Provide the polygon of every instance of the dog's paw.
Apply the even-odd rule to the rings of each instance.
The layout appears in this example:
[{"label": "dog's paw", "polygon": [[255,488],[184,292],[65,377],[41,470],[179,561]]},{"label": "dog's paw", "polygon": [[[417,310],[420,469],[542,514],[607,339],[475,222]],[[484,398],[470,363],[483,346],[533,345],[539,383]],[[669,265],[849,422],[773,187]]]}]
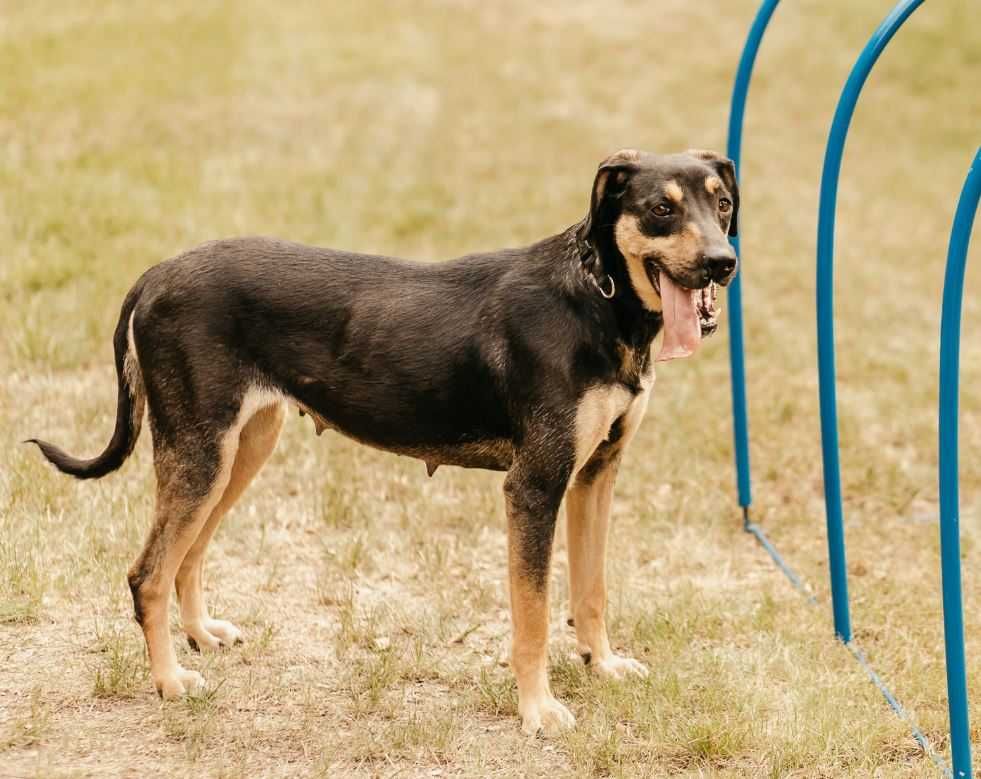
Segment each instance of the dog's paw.
[{"label": "dog's paw", "polygon": [[575,718],[570,711],[550,694],[524,706],[519,705],[519,712],[522,718],[522,732],[528,735],[535,735],[541,732],[548,736],[555,735],[562,731],[570,729],[575,726]]},{"label": "dog's paw", "polygon": [[220,649],[223,645],[219,639],[203,629],[198,629],[193,631],[187,630],[187,641],[190,648],[194,651],[200,653],[205,653],[214,652]]},{"label": "dog's paw", "polygon": [[224,620],[210,619],[204,620],[204,628],[213,636],[217,638],[222,646],[230,646],[243,643],[242,631],[232,623]]},{"label": "dog's paw", "polygon": [[242,632],[230,622],[208,618],[196,623],[186,624],[184,626],[188,642],[192,650],[203,653],[214,652],[242,642]]},{"label": "dog's paw", "polygon": [[178,666],[173,673],[155,680],[155,686],[161,698],[165,700],[172,700],[182,697],[187,694],[192,694],[204,691],[206,684],[203,676],[196,671],[188,670]]},{"label": "dog's paw", "polygon": [[593,659],[590,665],[597,674],[615,680],[621,680],[631,676],[646,678],[649,674],[647,667],[633,658],[613,654],[600,661]]},{"label": "dog's paw", "polygon": [[222,641],[204,626],[204,623],[198,622],[196,623],[185,623],[183,627],[187,637],[188,644],[192,650],[201,653],[206,653],[218,651],[222,646]]}]

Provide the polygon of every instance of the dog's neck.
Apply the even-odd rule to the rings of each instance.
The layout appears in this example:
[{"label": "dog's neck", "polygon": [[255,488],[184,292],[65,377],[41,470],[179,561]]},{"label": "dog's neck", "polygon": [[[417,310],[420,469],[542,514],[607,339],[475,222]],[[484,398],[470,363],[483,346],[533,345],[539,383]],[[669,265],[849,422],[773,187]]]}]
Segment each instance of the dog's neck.
[{"label": "dog's neck", "polygon": [[661,312],[652,311],[644,306],[634,289],[627,270],[626,261],[616,244],[613,232],[613,225],[604,220],[599,224],[593,224],[587,236],[583,234],[587,219],[570,228],[574,237],[578,260],[583,266],[583,270],[599,280],[597,284],[602,284],[605,277],[611,278],[616,292],[606,303],[612,308],[617,322],[620,339],[629,349],[639,352],[646,352],[664,324]]}]

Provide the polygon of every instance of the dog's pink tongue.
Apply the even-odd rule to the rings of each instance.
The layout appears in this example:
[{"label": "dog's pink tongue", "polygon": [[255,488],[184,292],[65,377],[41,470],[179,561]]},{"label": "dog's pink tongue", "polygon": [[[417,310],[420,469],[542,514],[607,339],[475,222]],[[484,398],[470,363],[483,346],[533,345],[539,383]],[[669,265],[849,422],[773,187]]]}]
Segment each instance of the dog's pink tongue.
[{"label": "dog's pink tongue", "polygon": [[686,357],[694,353],[701,341],[701,326],[696,306],[694,293],[675,284],[666,273],[659,272],[659,281],[664,323],[664,338],[656,361],[663,361]]}]

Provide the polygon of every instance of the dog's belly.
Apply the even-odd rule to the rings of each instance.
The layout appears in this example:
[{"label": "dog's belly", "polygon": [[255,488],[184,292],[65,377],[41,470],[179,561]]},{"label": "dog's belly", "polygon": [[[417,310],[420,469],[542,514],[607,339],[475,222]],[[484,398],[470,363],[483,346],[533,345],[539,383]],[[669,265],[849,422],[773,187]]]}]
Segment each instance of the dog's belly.
[{"label": "dog's belly", "polygon": [[510,442],[502,439],[488,439],[468,443],[443,445],[403,450],[396,453],[411,456],[424,461],[431,475],[439,465],[452,465],[467,468],[477,468],[498,471],[508,471],[513,460],[513,448]]},{"label": "dog's belly", "polygon": [[[324,413],[300,401],[296,401],[300,413],[312,419],[317,435],[328,428],[368,446],[401,455],[413,457],[424,461],[431,475],[439,465],[452,465],[461,467],[505,471],[509,469],[513,460],[513,445],[509,439],[491,434],[485,430],[447,430],[437,425],[419,424],[418,418],[397,422],[374,419],[371,424],[362,418],[357,425],[345,424],[345,414]],[[407,427],[415,431],[414,440],[406,440]],[[465,435],[467,440],[459,440]]]}]

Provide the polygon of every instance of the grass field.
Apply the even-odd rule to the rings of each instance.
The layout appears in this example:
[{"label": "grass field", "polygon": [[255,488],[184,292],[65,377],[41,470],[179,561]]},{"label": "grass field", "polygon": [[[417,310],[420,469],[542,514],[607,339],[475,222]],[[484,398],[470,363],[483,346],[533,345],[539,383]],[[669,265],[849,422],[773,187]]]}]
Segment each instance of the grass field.
[{"label": "grass field", "polygon": [[[182,663],[204,672],[211,686],[205,695],[163,705],[153,691],[125,577],[149,524],[152,483],[148,435],[121,472],[93,484],[63,478],[18,441],[37,434],[87,456],[106,444],[116,409],[110,337],[124,292],[147,266],[208,238],[260,232],[335,247],[435,260],[539,239],[581,218],[597,162],[623,145],[650,149],[723,148],[731,77],[756,3],[419,0],[281,4],[212,2],[36,4],[0,0],[0,759],[0,776],[712,776],[936,776],[936,770],[832,634],[827,588],[817,409],[813,258],[819,173],[828,123],[846,71],[892,0],[787,2],[779,9],[760,56],[747,119],[741,217],[756,515],[821,601],[809,608],[740,527],[733,486],[726,335],[722,332],[693,359],[661,366],[652,406],[620,472],[611,553],[611,640],[651,666],[648,680],[619,685],[596,679],[569,657],[575,642],[564,625],[564,551],[560,543],[553,580],[553,685],[579,719],[573,732],[551,741],[520,736],[513,679],[503,660],[509,633],[501,475],[444,468],[427,480],[423,463],[361,448],[292,415],[275,456],[211,545],[206,585],[214,612],[244,627],[248,643],[217,657],[196,657],[180,641]],[[947,749],[937,541],[936,400],[938,312],[947,238],[955,200],[981,125],[981,39],[974,0],[927,3],[895,38],[866,87],[849,139],[839,200],[837,297],[842,453],[856,639],[938,749]],[[966,619],[976,741],[981,727],[981,394],[981,307],[971,293],[965,305],[962,433]],[[981,289],[981,239],[975,239],[967,288]]]}]

